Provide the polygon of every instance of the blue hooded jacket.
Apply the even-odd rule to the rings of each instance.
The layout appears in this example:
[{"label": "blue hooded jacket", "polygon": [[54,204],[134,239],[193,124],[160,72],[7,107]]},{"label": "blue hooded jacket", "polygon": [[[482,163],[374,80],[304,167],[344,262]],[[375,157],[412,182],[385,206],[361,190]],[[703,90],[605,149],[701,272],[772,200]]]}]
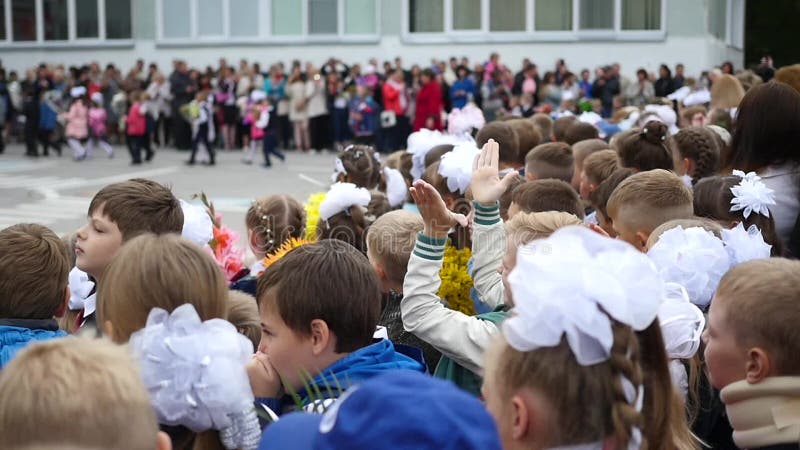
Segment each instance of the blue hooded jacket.
[{"label": "blue hooded jacket", "polygon": [[18,352],[31,342],[38,341],[43,341],[66,336],[65,332],[58,329],[56,321],[51,319],[44,320],[2,319],[0,322],[0,370],[4,367],[15,355]]},{"label": "blue hooded jacket", "polygon": [[[357,350],[334,363],[315,376],[309,386],[316,386],[323,398],[337,398],[341,393],[339,387],[344,391],[350,386],[390,370],[410,370],[423,373],[427,370],[424,364],[396,350],[392,342],[386,339],[382,339],[370,345]],[[294,409],[294,403],[291,397],[287,396],[281,399],[258,398],[257,402],[266,405],[278,414]],[[296,393],[305,405],[311,403],[310,397],[317,399],[316,388],[311,395],[303,389]]]}]

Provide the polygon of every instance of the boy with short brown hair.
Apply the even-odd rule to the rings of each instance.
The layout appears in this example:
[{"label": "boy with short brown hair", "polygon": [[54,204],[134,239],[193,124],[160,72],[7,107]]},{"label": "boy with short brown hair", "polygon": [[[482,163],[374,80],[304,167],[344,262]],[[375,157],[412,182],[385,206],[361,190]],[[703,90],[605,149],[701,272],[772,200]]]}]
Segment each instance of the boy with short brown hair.
[{"label": "boy with short brown hair", "polygon": [[800,309],[797,302],[800,297],[800,262],[781,258],[769,258],[745,262],[732,269],[722,278],[710,307],[708,326],[702,337],[705,343],[705,358],[711,384],[720,390],[733,430],[733,438],[738,448],[759,449],[798,449],[798,432],[800,425],[795,419],[800,411],[800,343]]},{"label": "boy with short brown hair", "polygon": [[582,199],[587,200],[592,192],[597,189],[601,182],[610,176],[619,167],[618,162],[618,157],[615,151],[609,149],[599,151],[588,156],[583,163],[583,169],[580,178],[579,187],[578,191]]},{"label": "boy with short brown hair", "polygon": [[[283,393],[296,393],[305,406],[311,404],[314,392],[318,388],[322,395],[331,398],[338,397],[344,389],[381,371],[398,369],[424,371],[424,365],[396,351],[391,342],[385,339],[372,343],[380,313],[380,287],[375,271],[365,256],[351,245],[338,240],[323,240],[296,248],[268,267],[258,280],[258,299],[262,333],[258,352],[248,368],[254,393],[260,402],[279,414],[294,405],[281,399]],[[305,386],[313,386],[312,392],[306,392]]]},{"label": "boy with short brown hair", "polygon": [[610,148],[607,142],[600,139],[589,139],[578,142],[572,146],[572,150],[574,161],[574,171],[571,183],[574,189],[578,191],[580,187],[580,178],[585,159],[592,154]]},{"label": "boy with short brown hair", "polygon": [[499,145],[499,166],[502,174],[512,169],[516,169],[520,166],[519,159],[519,142],[517,134],[508,122],[503,122],[495,121],[487,124],[479,130],[475,138],[477,147],[481,148],[491,139],[495,140]]},{"label": "boy with short brown hair", "polygon": [[577,194],[568,183],[561,180],[545,179],[525,183],[515,188],[512,194],[512,200],[508,214],[509,220],[520,212],[529,213],[535,212],[558,211],[570,213],[581,219],[584,217],[584,209]]},{"label": "boy with short brown hair", "polygon": [[645,250],[650,233],[661,224],[674,219],[687,219],[693,217],[693,198],[691,189],[686,186],[678,176],[661,168],[633,175],[621,182],[614,191],[608,201],[607,212],[619,237],[640,250]]},{"label": "boy with short brown hair", "polygon": [[160,431],[150,399],[136,366],[126,349],[105,340],[93,340],[82,338],[65,338],[34,344],[25,349],[4,369],[0,380],[0,432],[4,448],[18,448],[38,445],[45,449],[57,445],[73,445],[77,447],[119,450],[169,450],[172,443],[166,434]]},{"label": "boy with short brown hair", "polygon": [[[179,201],[166,186],[148,179],[133,179],[105,186],[94,197],[89,206],[87,223],[77,231],[77,238],[75,246],[76,258],[76,267],[86,273],[99,283],[105,270],[124,243],[141,234],[152,233],[157,235],[173,233],[181,234],[183,224],[183,212]],[[93,323],[96,303],[93,293],[86,301],[83,313],[79,318],[80,324]]]},{"label": "boy with short brown hair", "polygon": [[0,261],[0,370],[23,348],[31,342],[51,339],[66,336],[64,332],[60,330],[54,317],[63,315],[69,298],[68,275],[69,269],[65,246],[59,237],[46,227],[35,224],[17,224],[0,231],[0,247],[2,254]]},{"label": "boy with short brown hair", "polygon": [[574,159],[570,145],[560,142],[541,144],[529,151],[525,158],[525,176],[528,181],[547,179],[557,179],[570,183],[574,172]]}]

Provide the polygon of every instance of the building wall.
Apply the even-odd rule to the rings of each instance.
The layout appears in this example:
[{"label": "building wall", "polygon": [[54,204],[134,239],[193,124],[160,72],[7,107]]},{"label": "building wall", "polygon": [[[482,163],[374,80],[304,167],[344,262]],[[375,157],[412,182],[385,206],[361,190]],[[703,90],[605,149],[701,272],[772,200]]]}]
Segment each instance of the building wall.
[{"label": "building wall", "polygon": [[540,70],[550,70],[557,58],[564,58],[572,70],[595,67],[613,62],[620,62],[624,74],[631,76],[641,67],[654,72],[662,62],[672,66],[679,62],[685,64],[687,74],[692,75],[727,60],[733,61],[736,67],[741,67],[744,59],[743,50],[731,47],[707,32],[708,0],[667,0],[665,39],[654,41],[598,41],[586,40],[574,42],[528,42],[410,43],[404,38],[402,30],[403,2],[399,0],[381,0],[380,37],[377,43],[349,44],[340,43],[288,44],[242,44],[176,45],[156,43],[156,0],[135,0],[133,10],[134,45],[118,48],[2,48],[3,66],[18,70],[44,61],[75,65],[95,60],[103,64],[112,62],[127,70],[138,57],[167,69],[174,58],[186,59],[193,66],[215,65],[220,56],[234,62],[241,58],[266,64],[280,60],[287,62],[294,59],[320,63],[333,55],[347,62],[364,62],[373,57],[381,61],[401,56],[406,64],[428,64],[432,58],[442,59],[452,56],[467,56],[474,62],[485,60],[491,52],[498,52],[505,63],[516,69],[525,56],[540,65]]}]

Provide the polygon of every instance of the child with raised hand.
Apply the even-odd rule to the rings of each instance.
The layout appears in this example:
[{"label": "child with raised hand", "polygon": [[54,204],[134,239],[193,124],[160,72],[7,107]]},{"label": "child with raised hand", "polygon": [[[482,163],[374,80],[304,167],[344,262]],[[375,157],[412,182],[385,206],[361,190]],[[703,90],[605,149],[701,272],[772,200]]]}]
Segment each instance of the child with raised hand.
[{"label": "child with raised hand", "polygon": [[800,262],[779,258],[771,258],[746,262],[729,271],[720,282],[709,312],[708,327],[703,335],[705,345],[705,358],[711,383],[715,388],[722,389],[721,394],[733,430],[733,440],[739,448],[773,450],[798,449],[798,425],[800,368],[796,355],[800,352],[797,323],[800,319],[796,302],[800,295]]},{"label": "child with raised hand", "polygon": [[[663,283],[647,258],[624,244],[578,227],[570,227],[558,231],[548,238],[519,248],[515,267],[504,276],[515,305],[515,314],[503,323],[501,337],[488,358],[483,392],[489,409],[496,421],[505,449],[540,448],[639,449],[643,444],[650,448],[689,448],[658,423],[668,421],[670,409],[657,401],[671,398],[671,383],[655,384],[648,380],[646,359],[658,355],[663,358],[663,343],[660,339],[642,340],[637,335],[658,324],[656,317],[663,294]],[[597,291],[599,285],[616,288]],[[582,386],[579,392],[568,386]]]},{"label": "child with raised hand", "polygon": [[[154,181],[145,179],[133,179],[105,186],[94,196],[88,210],[87,224],[78,230],[75,248],[77,269],[86,273],[97,283],[102,281],[105,270],[125,243],[138,235],[146,233],[163,234],[175,233],[180,234],[183,228],[184,217],[180,202],[168,188]],[[97,302],[96,292],[90,291],[88,297],[76,298],[71,308],[82,311],[78,314],[77,327],[96,325],[94,315]]]},{"label": "child with raised hand", "polygon": [[[388,371],[405,370],[424,372],[424,365],[398,352],[389,340],[383,339],[374,342],[373,338],[380,312],[380,289],[377,277],[367,258],[353,247],[341,241],[328,239],[298,247],[267,268],[259,279],[258,297],[262,334],[259,350],[248,366],[252,389],[258,400],[278,414],[291,410],[297,404],[315,410],[329,406],[330,402],[324,400],[337,398],[349,386]],[[319,274],[325,274],[326,279],[321,279]]]},{"label": "child with raised hand", "polygon": [[[401,303],[402,320],[406,329],[441,352],[443,357],[436,370],[436,376],[452,380],[463,389],[478,395],[483,368],[482,363],[483,354],[498,330],[497,324],[508,315],[504,308],[480,316],[471,316],[446,308],[436,294],[441,284],[440,273],[448,231],[456,224],[466,225],[466,218],[447,209],[444,201],[434,187],[422,180],[418,180],[411,189],[411,193],[418,205],[424,221],[423,232],[419,234],[409,262],[403,285],[404,298]],[[490,272],[496,273],[502,262],[503,271],[513,268],[516,244],[552,233],[553,229],[538,234],[530,232],[524,227],[513,233],[508,245],[499,215],[497,200],[517,175],[514,171],[499,179],[497,145],[489,142],[476,160],[473,187],[476,203],[475,220],[477,272],[473,268],[473,275],[478,283]],[[492,298],[504,295],[494,282],[494,289],[485,289],[485,297]],[[510,306],[509,302],[502,300],[493,303],[505,303]]]},{"label": "child with raised hand", "polygon": [[253,352],[252,343],[227,321],[228,295],[224,277],[213,259],[198,246],[175,235],[160,236],[146,234],[132,240],[123,247],[105,272],[99,288],[98,320],[107,336],[117,343],[128,343],[138,362],[160,424],[170,436],[176,448],[256,448],[260,431],[245,366]]},{"label": "child with raised hand", "polygon": [[58,449],[71,450],[98,449],[121,450],[169,450],[173,448],[167,435],[159,430],[156,417],[138,368],[126,348],[104,340],[77,338],[66,338],[31,345],[20,353],[2,372],[0,379],[0,434],[3,438],[3,449]]},{"label": "child with raised hand", "polygon": [[61,240],[50,230],[44,226],[33,224],[17,224],[0,231],[0,246],[4,255],[0,259],[0,348],[0,370],[8,363],[18,351],[33,342],[63,337],[67,334],[60,330],[54,317],[64,315],[69,297],[69,290],[67,277],[69,270],[66,249]]}]

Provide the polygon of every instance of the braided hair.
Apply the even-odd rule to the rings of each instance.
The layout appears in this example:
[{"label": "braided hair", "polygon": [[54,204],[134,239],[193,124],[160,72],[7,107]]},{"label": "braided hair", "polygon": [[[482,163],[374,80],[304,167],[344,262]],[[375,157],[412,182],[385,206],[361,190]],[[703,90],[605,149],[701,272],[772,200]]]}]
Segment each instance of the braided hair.
[{"label": "braided hair", "polygon": [[253,249],[257,257],[261,254],[267,255],[275,251],[289,238],[300,238],[304,235],[305,211],[302,205],[293,197],[286,195],[273,195],[255,200],[251,205],[246,214],[245,221],[248,232],[252,233],[255,239],[250,242],[258,247]]},{"label": "braided hair", "polygon": [[339,173],[336,181],[352,183],[358,187],[362,187],[371,190],[377,187],[381,179],[381,166],[378,155],[375,151],[373,147],[365,145],[350,145],[339,153],[338,157],[341,161],[346,173]]},{"label": "braided hair", "polygon": [[676,151],[681,158],[688,158],[695,161],[695,167],[692,173],[687,174],[692,177],[692,184],[696,184],[700,179],[716,174],[719,168],[720,162],[720,149],[713,134],[714,132],[706,128],[694,126],[683,129],[670,138],[669,142],[673,150]]}]

